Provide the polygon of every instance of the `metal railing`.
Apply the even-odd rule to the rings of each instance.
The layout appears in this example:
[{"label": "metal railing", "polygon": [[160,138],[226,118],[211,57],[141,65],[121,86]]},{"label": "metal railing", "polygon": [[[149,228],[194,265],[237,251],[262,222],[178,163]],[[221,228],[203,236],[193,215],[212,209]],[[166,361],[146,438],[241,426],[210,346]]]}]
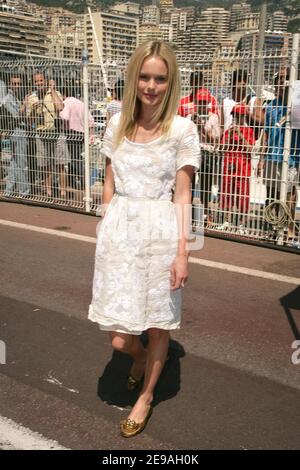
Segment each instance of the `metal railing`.
[{"label": "metal railing", "polygon": [[[298,69],[297,41],[295,39],[293,52],[260,54],[241,53],[210,56],[178,56],[182,85],[182,98],[179,109],[181,115],[194,121],[198,126],[202,151],[201,166],[193,180],[193,219],[194,231],[203,227],[209,233],[299,247],[300,191],[299,179],[300,131],[292,127],[291,110]],[[0,125],[1,147],[0,172],[0,199],[34,201],[42,204],[96,213],[101,201],[105,170],[105,159],[100,150],[108,113],[115,109],[102,79],[102,74],[100,65],[60,60],[35,58],[30,60],[17,59],[0,61]],[[106,67],[107,81],[112,88],[124,77],[126,64],[110,62]],[[71,100],[76,104],[76,113],[70,117],[66,103]],[[257,83],[257,68],[263,64],[262,83]],[[198,217],[200,205],[204,207],[204,221]]]}]

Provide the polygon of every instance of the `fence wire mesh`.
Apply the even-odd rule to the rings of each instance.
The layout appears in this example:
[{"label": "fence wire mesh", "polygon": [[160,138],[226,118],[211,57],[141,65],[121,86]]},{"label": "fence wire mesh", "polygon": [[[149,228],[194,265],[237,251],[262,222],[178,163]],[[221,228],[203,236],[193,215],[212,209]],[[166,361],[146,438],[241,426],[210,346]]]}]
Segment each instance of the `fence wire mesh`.
[{"label": "fence wire mesh", "polygon": [[[197,231],[204,227],[207,232],[225,234],[229,236],[260,240],[299,247],[300,191],[299,179],[300,130],[292,127],[290,113],[298,70],[290,53],[256,55],[239,53],[210,56],[189,55],[178,56],[182,87],[182,95],[178,110],[180,115],[195,122],[198,128],[202,153],[201,166],[193,181],[193,228]],[[105,159],[101,152],[102,141],[108,119],[121,109],[126,62],[104,63],[109,90],[104,84],[101,67],[93,64],[87,65],[88,87],[84,97],[84,65],[77,62],[53,60],[14,60],[0,61],[0,125],[1,147],[0,172],[0,198],[29,200],[61,207],[96,211],[101,202],[105,170]],[[200,216],[202,206],[204,211],[204,220]]]}]

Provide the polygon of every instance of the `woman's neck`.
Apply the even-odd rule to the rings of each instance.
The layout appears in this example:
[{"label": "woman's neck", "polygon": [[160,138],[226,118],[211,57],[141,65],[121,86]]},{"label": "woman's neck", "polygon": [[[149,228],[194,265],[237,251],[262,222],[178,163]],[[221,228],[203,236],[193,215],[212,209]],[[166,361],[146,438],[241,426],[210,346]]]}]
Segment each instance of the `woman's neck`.
[{"label": "woman's neck", "polygon": [[152,120],[157,110],[155,107],[155,109],[146,107],[141,107],[141,108],[138,119],[138,123],[148,126],[147,125],[153,126],[153,122]]}]

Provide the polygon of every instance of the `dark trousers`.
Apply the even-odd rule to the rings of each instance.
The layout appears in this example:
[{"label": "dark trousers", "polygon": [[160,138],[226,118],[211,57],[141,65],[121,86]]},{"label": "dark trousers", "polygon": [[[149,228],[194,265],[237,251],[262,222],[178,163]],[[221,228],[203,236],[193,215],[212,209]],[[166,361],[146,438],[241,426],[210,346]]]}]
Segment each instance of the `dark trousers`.
[{"label": "dark trousers", "polygon": [[204,208],[204,213],[207,214],[210,200],[211,200],[211,189],[213,181],[213,154],[207,151],[203,151],[202,156],[202,160],[199,177],[199,184],[200,198]]},{"label": "dark trousers", "polygon": [[69,185],[74,188],[80,189],[84,189],[85,185],[84,172],[84,164],[82,156],[84,140],[84,134],[79,132],[73,131],[69,131],[67,134],[67,140],[68,150],[70,154],[71,161],[69,165]]},{"label": "dark trousers", "polygon": [[[209,210],[209,203],[211,199],[211,189],[213,181],[213,153],[206,151],[202,151],[202,160],[200,169],[197,173],[194,173],[192,185],[193,191],[193,196],[200,198],[204,213],[206,216]],[[193,207],[192,212],[192,216],[193,220],[196,220],[198,209],[197,207]],[[198,184],[196,184],[196,176],[198,172],[199,177],[198,180]]]}]

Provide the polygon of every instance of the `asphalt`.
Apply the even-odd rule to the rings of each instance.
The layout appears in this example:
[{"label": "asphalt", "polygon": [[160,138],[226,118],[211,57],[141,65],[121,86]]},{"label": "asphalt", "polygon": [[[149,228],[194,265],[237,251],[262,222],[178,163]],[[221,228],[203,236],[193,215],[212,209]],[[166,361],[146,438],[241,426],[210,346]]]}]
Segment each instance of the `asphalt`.
[{"label": "asphalt", "polygon": [[[86,318],[91,295],[95,244],[4,226],[0,224],[0,256],[1,270],[0,299],[0,339],[7,344],[7,365],[0,365],[0,414],[72,449],[300,449],[300,366],[291,362],[293,340],[300,339],[300,287],[292,284],[191,264],[189,268],[189,279],[184,289],[182,329],[172,335],[169,358],[156,391],[154,412],[144,432],[132,439],[121,439],[118,429],[118,421],[126,416],[137,396],[126,391],[126,378],[131,360],[126,356],[112,351],[107,336]],[[206,238],[203,251],[193,253],[194,257],[300,278],[299,255],[220,240]],[[13,221],[94,237],[98,220],[91,216],[17,204],[1,203],[0,218]]]}]

